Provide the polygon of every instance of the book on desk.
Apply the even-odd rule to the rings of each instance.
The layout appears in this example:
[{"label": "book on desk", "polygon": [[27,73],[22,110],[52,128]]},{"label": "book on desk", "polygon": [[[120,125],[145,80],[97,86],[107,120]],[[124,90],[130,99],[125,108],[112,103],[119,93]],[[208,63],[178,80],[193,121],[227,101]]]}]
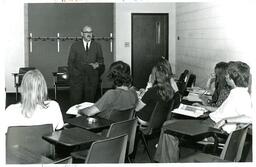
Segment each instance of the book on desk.
[{"label": "book on desk", "polygon": [[203,108],[198,106],[194,106],[182,104],[180,104],[179,108],[176,109],[171,112],[173,113],[183,115],[192,117],[196,118],[202,115],[206,112],[207,112],[207,110]]}]

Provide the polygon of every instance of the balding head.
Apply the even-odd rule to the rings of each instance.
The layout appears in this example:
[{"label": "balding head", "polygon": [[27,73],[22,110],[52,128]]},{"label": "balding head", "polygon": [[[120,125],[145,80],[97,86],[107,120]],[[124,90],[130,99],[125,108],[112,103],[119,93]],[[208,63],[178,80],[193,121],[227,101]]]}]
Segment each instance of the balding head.
[{"label": "balding head", "polygon": [[91,41],[93,33],[93,31],[91,27],[87,25],[85,26],[84,26],[81,32],[81,35],[86,42]]}]

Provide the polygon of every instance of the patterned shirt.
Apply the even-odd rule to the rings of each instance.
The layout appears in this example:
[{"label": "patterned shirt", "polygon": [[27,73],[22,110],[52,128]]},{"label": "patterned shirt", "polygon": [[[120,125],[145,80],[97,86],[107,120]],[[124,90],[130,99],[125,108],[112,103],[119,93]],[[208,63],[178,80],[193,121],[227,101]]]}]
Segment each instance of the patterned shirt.
[{"label": "patterned shirt", "polygon": [[228,87],[224,87],[220,92],[218,98],[216,102],[210,102],[209,105],[213,107],[220,107],[222,103],[226,100],[230,93],[231,89]]}]

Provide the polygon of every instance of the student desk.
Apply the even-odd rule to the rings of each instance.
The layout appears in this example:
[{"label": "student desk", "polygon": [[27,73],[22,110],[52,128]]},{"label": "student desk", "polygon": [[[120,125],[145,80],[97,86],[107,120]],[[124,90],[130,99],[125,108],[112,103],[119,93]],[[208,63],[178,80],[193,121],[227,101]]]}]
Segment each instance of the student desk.
[{"label": "student desk", "polygon": [[[78,116],[80,117],[71,118],[66,120],[65,122],[66,122],[74,126],[75,126],[91,131],[97,132],[107,128],[113,123],[114,123],[113,121],[102,118],[95,116],[91,117],[85,116]],[[93,119],[93,121],[89,121],[92,119]]]},{"label": "student desk", "polygon": [[207,138],[208,136],[213,134],[214,133],[221,133],[221,131],[217,129],[204,125],[203,126],[202,120],[178,120],[172,124],[166,125],[165,128],[165,133],[171,134],[184,135],[192,137],[204,137],[205,139],[205,135]]},{"label": "student desk", "polygon": [[93,142],[97,140],[105,139],[106,138],[97,134],[81,128],[76,127],[74,128],[66,129],[58,131],[52,132],[51,134],[41,137],[44,139],[49,142],[55,144],[59,144],[68,147],[73,147],[83,145],[89,145]]},{"label": "student desk", "polygon": [[199,141],[207,137],[213,137],[214,139],[214,153],[217,148],[218,144],[218,140],[217,133],[222,134],[224,133],[221,130],[213,128],[208,126],[203,123],[203,120],[177,120],[177,121],[168,125],[164,126],[164,133],[170,134],[179,137],[177,138],[181,138],[185,137],[189,139],[194,142]]},{"label": "student desk", "polygon": [[9,164],[46,164],[51,163],[54,161],[42,155],[36,154],[27,149],[22,147],[23,146],[17,146],[17,148],[12,148],[6,156],[6,163]]}]

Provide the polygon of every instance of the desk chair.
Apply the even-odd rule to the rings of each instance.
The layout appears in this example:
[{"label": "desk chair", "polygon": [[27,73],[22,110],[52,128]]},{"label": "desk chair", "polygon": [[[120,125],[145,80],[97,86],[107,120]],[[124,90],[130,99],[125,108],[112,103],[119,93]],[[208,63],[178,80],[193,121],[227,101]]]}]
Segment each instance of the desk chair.
[{"label": "desk chair", "polygon": [[172,119],[173,115],[172,111],[180,106],[182,98],[182,97],[179,91],[178,91],[174,93],[173,99],[172,103],[173,101],[173,104],[167,116],[167,119],[165,120],[169,120]]},{"label": "desk chair", "polygon": [[111,120],[115,122],[123,121],[132,119],[133,118],[135,109],[133,108],[128,109],[119,111],[113,111],[110,116],[109,120]]},{"label": "desk chair", "polygon": [[[151,136],[152,137],[156,135],[159,136],[161,131],[161,128],[164,122],[166,121],[169,110],[168,111],[164,111],[164,110],[160,103],[158,102],[157,102],[154,108],[150,118],[148,126],[144,127],[139,127],[138,131],[138,135],[141,138],[146,150],[148,156],[151,162],[153,162],[153,159],[150,154],[148,144],[148,140]],[[137,139],[136,144],[136,148],[137,150],[137,145],[139,141]],[[170,108],[173,108],[173,101],[172,99],[172,103]]]},{"label": "desk chair", "polygon": [[185,71],[180,75],[178,82],[177,80],[177,85],[180,93],[182,94],[180,95],[184,95],[185,93],[188,80],[189,76],[189,70],[185,69],[187,70],[183,70]]},{"label": "desk chair", "polygon": [[[135,119],[131,119],[133,120],[129,120],[118,122],[111,124],[107,134],[107,137],[114,137],[126,134],[128,135],[128,146],[127,153],[126,151],[128,161],[131,162],[130,156],[133,152],[134,148],[135,134],[136,136],[137,120]],[[71,153],[71,156],[75,159],[77,159],[85,161],[88,153],[88,150],[81,150],[83,151],[79,151]]]},{"label": "desk chair", "polygon": [[188,77],[189,73],[189,70],[187,69],[186,68],[183,72],[183,74],[182,72],[178,80],[180,82],[187,82]]},{"label": "desk chair", "polygon": [[13,73],[14,79],[14,85],[16,89],[16,101],[18,101],[18,89],[21,85],[22,80],[24,75],[25,75],[25,73],[31,70],[33,70],[36,68],[34,67],[22,67],[20,68],[19,69],[19,73]]},{"label": "desk chair", "polygon": [[100,140],[93,143],[92,144],[89,150],[88,154],[86,158],[85,163],[124,163],[125,159],[126,148],[127,146],[128,136],[126,135],[121,135],[123,136],[119,136],[110,138],[104,140]]},{"label": "desk chair", "polygon": [[[43,135],[46,135],[52,132],[53,130],[52,124],[42,124],[44,125],[23,126],[14,126],[8,127],[8,130],[6,136],[6,157],[10,155],[11,155],[12,152],[16,152],[17,149],[23,148],[23,149],[35,154],[40,155],[53,159],[57,158],[55,156],[54,147],[50,144],[44,140],[42,138]],[[52,160],[51,164],[52,163],[60,163],[69,159],[70,159],[70,157],[66,157],[66,158],[56,160]],[[6,163],[12,163],[14,162],[9,162],[9,159],[6,159]]]},{"label": "desk chair", "polygon": [[247,135],[246,137],[245,144],[242,155],[241,160],[241,162],[252,162],[252,141],[253,143],[252,138],[252,124],[250,124],[250,127],[249,125]]},{"label": "desk chair", "polygon": [[236,130],[230,133],[222,151],[220,157],[213,155],[209,154],[201,153],[200,152],[185,158],[180,160],[180,162],[239,162],[241,159],[242,154],[244,146],[247,133],[249,124],[247,125],[242,128]]},{"label": "desk chair", "polygon": [[189,78],[188,79],[186,87],[191,87],[195,85],[196,79],[196,75],[194,74],[190,74]]},{"label": "desk chair", "polygon": [[110,127],[107,134],[107,137],[112,137],[120,135],[127,134],[128,136],[128,140],[127,159],[130,163],[132,162],[130,157],[134,150],[134,145],[136,133],[137,125],[137,120],[135,119],[131,119],[133,120],[128,120],[120,122],[113,123]]},{"label": "desk chair", "polygon": [[69,84],[68,69],[68,67],[66,66],[59,66],[58,68],[58,72],[54,72],[52,73],[54,78],[54,96],[56,101],[57,97],[57,92],[58,88],[67,89],[68,89],[70,85]]}]

